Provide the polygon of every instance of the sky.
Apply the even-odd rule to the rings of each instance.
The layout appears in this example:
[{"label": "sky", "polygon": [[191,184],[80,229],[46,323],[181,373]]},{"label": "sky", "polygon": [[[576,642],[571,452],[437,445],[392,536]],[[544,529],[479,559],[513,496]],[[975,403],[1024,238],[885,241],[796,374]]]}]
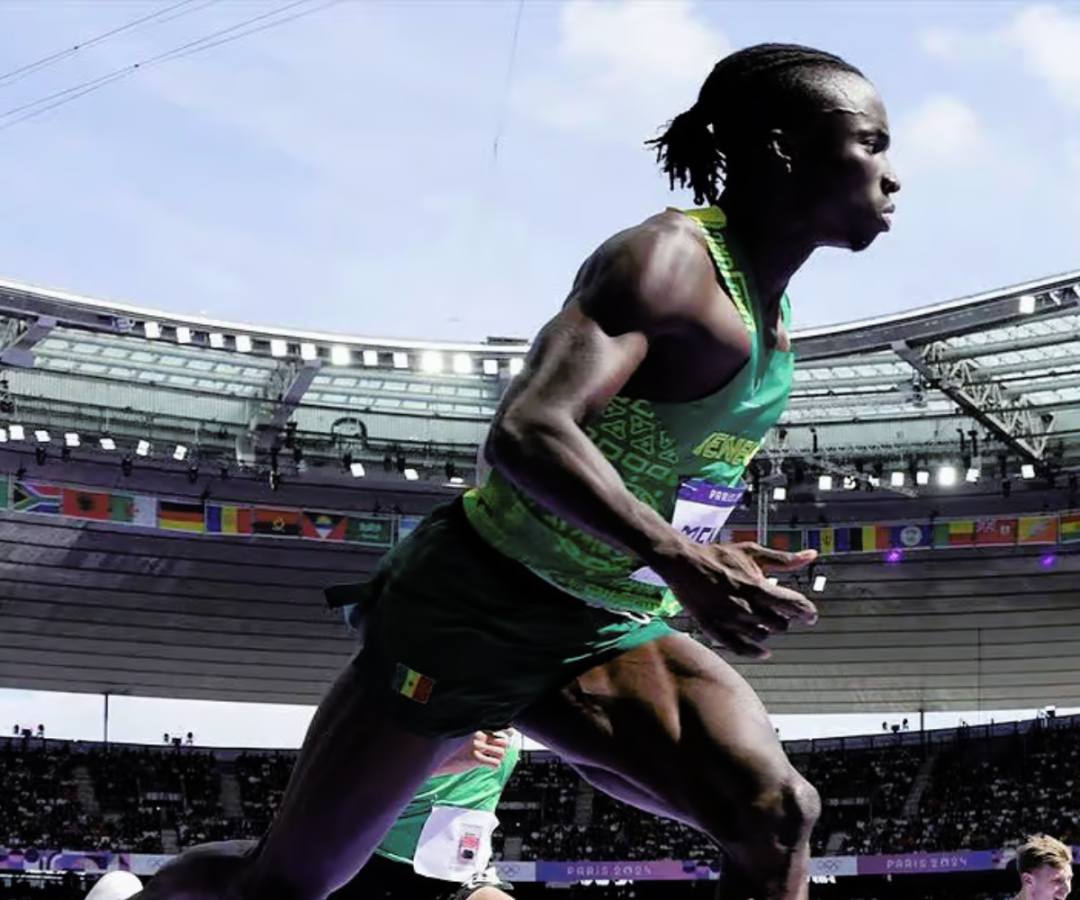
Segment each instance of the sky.
[{"label": "sky", "polygon": [[[108,740],[118,743],[162,744],[164,735],[184,738],[191,731],[196,745],[208,747],[286,749],[299,748],[315,708],[306,706],[212,702],[122,696],[109,698]],[[0,689],[0,736],[12,733],[16,726],[36,732],[38,725],[44,725],[46,737],[68,740],[101,741],[105,738],[104,700],[103,696]],[[906,717],[911,730],[919,729],[919,713],[879,713],[830,715],[780,715],[771,717],[783,740],[874,734],[881,733],[883,723],[900,725]],[[1030,710],[927,712],[923,723],[926,730],[1033,719],[1040,711]],[[1080,708],[1056,708],[1058,716],[1076,715]],[[543,746],[526,739],[526,749],[537,749]]]},{"label": "sky", "polygon": [[[3,0],[0,20],[0,276],[177,313],[367,336],[473,340],[492,335],[529,337],[558,308],[580,261],[605,238],[671,204],[690,206],[686,192],[672,193],[642,142],[691,103],[712,65],[730,50],[765,40],[805,43],[840,54],[867,72],[885,99],[894,131],[893,161],[903,184],[893,231],[859,256],[833,250],[814,257],[790,287],[796,321],[802,328],[885,314],[1080,268],[1080,5],[1003,2],[624,0],[185,0]],[[156,740],[157,732],[195,730],[206,743],[296,746],[311,710],[302,708],[233,708],[115,700],[114,740]],[[0,722],[48,722],[52,735],[100,737],[100,699],[1,693]],[[784,736],[880,729],[879,716],[782,725]],[[157,17],[101,41],[95,37],[155,13]]]},{"label": "sky", "polygon": [[[813,326],[903,310],[1080,267],[1080,6],[1002,2],[625,0],[211,0],[6,0],[0,6],[0,73],[14,71],[137,18],[166,10],[159,18],[0,82],[0,275],[164,310],[361,335],[460,340],[496,335],[528,337],[557,309],[581,260],[607,236],[671,204],[691,205],[686,192],[672,193],[642,142],[691,102],[711,66],[731,49],[766,40],[803,42],[838,53],[866,71],[885,99],[893,125],[895,164],[903,183],[893,230],[863,254],[822,251],[795,280],[791,291],[798,325]],[[146,65],[40,115],[38,101],[259,17],[249,28],[278,25],[191,55]]]}]

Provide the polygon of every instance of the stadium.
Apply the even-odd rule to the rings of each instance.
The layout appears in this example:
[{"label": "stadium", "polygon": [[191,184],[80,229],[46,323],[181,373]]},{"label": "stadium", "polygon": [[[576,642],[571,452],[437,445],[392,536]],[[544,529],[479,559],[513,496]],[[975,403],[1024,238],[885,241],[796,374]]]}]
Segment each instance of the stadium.
[{"label": "stadium", "polygon": [[[725,538],[820,550],[819,562],[795,582],[822,610],[817,627],[777,637],[771,662],[734,662],[773,713],[881,712],[898,723],[863,737],[786,742],[787,754],[822,794],[825,809],[814,839],[811,896],[844,898],[1012,896],[1016,875],[1007,871],[1019,838],[1035,829],[1080,845],[1079,722],[1056,711],[1080,705],[1080,617],[1075,600],[1080,524],[1080,273],[964,298],[913,312],[796,334],[797,380],[790,408],[749,471],[747,499],[726,528]],[[0,356],[1,688],[129,696],[314,704],[356,648],[323,588],[363,577],[431,508],[474,483],[478,450],[500,398],[524,364],[527,342],[495,338],[473,344],[355,338],[186,317],[0,281],[3,344]],[[154,747],[59,741],[19,728],[0,748],[7,788],[0,803],[0,878],[7,896],[76,897],[102,871],[125,869],[149,877],[171,856],[193,843],[261,835],[283,791],[295,753],[208,750],[176,740]],[[688,828],[631,810],[596,792],[550,754],[532,750],[510,783],[498,809],[497,866],[519,897],[707,897],[720,866],[709,843]],[[922,727],[927,711],[1031,710],[1027,721],[935,731]]]}]

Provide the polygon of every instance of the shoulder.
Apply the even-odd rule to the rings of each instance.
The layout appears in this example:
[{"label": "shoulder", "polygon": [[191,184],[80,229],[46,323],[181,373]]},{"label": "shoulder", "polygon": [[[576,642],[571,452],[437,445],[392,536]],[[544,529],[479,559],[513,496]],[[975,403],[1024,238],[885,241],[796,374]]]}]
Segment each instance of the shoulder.
[{"label": "shoulder", "polygon": [[716,285],[713,264],[699,226],[690,217],[675,211],[666,211],[615,235],[603,243],[584,264],[575,283],[574,295],[587,314],[606,311],[613,307],[625,316],[655,324],[692,316]]}]

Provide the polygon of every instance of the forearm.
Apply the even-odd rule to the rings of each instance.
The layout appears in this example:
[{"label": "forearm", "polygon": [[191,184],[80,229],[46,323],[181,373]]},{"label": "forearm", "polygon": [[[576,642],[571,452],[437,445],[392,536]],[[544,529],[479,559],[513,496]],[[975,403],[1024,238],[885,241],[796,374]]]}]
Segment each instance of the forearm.
[{"label": "forearm", "polygon": [[684,542],[677,531],[651,507],[634,497],[616,470],[579,426],[572,422],[549,418],[521,424],[502,423],[492,431],[487,447],[490,463],[523,491],[557,515],[604,541],[650,564],[669,557]]}]

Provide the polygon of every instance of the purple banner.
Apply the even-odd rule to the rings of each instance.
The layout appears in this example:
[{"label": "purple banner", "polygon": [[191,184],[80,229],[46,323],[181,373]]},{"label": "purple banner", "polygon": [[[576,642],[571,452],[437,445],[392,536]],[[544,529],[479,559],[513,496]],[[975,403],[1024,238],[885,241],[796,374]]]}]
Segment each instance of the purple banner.
[{"label": "purple banner", "polygon": [[592,880],[655,880],[674,881],[707,879],[716,875],[709,865],[669,860],[646,862],[536,862],[536,880],[542,882],[569,883]]},{"label": "purple banner", "polygon": [[[504,862],[496,864],[508,881],[568,883],[587,881],[684,881],[717,879],[719,865],[696,861],[663,860],[631,862]],[[1002,870],[1015,854],[1013,850],[994,850],[851,857],[814,858],[811,862],[811,876],[815,878],[879,875],[926,874]],[[151,876],[172,857],[166,853],[158,855],[60,850],[7,850],[0,847],[0,872],[80,871],[95,872],[126,870],[141,876]],[[1072,847],[1075,862],[1080,863],[1080,846]]]},{"label": "purple banner", "polygon": [[733,507],[737,505],[744,492],[743,487],[733,487],[721,486],[695,479],[682,483],[679,488],[678,497],[682,500],[713,506],[726,507]]},{"label": "purple banner", "polygon": [[118,854],[107,851],[93,852],[58,850],[46,850],[28,849],[24,851],[0,849],[0,871],[20,871],[24,872],[45,871],[67,871],[104,872],[118,869],[131,870],[131,854],[123,853]]},{"label": "purple banner", "polygon": [[911,873],[939,873],[965,871],[982,871],[1001,868],[1003,856],[1001,851],[958,851],[938,854],[924,853],[858,857],[857,868],[858,875],[902,874]]}]

